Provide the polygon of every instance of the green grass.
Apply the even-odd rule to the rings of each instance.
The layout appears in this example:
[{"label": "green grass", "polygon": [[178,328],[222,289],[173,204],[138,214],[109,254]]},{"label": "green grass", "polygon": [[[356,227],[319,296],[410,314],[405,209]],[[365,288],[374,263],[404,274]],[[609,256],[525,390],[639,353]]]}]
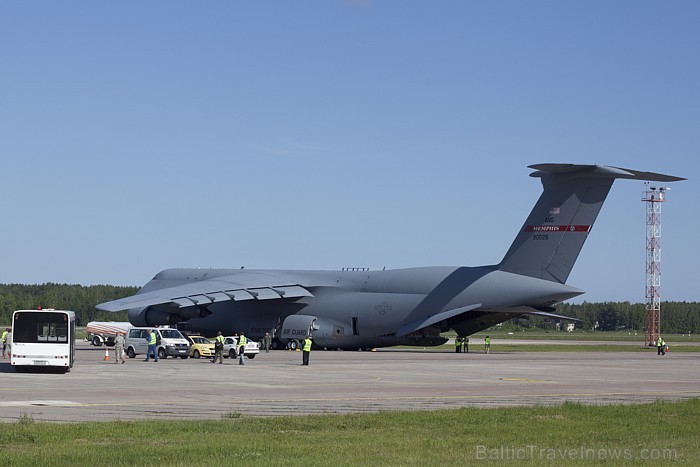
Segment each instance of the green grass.
[{"label": "green grass", "polygon": [[[607,344],[584,344],[580,345],[566,344],[508,344],[507,341],[505,343],[491,344],[491,353],[506,352],[605,352],[648,352],[657,353],[657,349],[641,345]],[[670,347],[669,353],[674,352],[700,352],[700,346],[685,345],[675,345]],[[483,350],[480,346],[475,349],[478,352]]]},{"label": "green grass", "polygon": [[4,465],[231,465],[242,463],[259,465],[312,466],[321,465],[472,465],[478,462],[559,465],[593,465],[605,462],[657,465],[665,459],[689,465],[700,464],[700,398],[677,403],[663,402],[638,405],[588,406],[571,403],[550,407],[485,409],[466,408],[425,412],[384,412],[376,414],[251,418],[234,414],[212,421],[154,421],[60,424],[35,422],[26,416],[15,423],[0,426],[0,449]]},{"label": "green grass", "polygon": [[[560,331],[547,331],[540,329],[530,328],[514,331],[507,331],[496,329],[491,329],[477,333],[470,337],[482,339],[487,335],[497,339],[540,340],[566,340],[589,341],[619,341],[638,342],[642,343],[644,340],[644,331],[638,331],[636,333],[628,331],[588,331],[576,330],[572,332]],[[700,342],[700,334],[666,334],[662,333],[662,335],[667,341],[675,343],[696,343]],[[448,337],[454,337],[456,333],[452,332],[443,334]]]}]

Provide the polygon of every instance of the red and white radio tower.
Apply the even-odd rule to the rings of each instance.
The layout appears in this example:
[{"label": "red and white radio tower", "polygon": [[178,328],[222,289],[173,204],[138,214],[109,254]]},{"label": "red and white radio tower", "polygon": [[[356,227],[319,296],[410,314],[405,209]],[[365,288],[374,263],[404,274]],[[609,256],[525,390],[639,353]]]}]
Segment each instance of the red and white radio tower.
[{"label": "red and white radio tower", "polygon": [[660,293],[661,258],[661,203],[665,201],[665,192],[671,188],[649,186],[649,182],[645,182],[646,188],[642,194],[642,201],[646,203],[646,296],[645,345],[654,346],[657,339],[660,335],[660,311],[661,306]]}]

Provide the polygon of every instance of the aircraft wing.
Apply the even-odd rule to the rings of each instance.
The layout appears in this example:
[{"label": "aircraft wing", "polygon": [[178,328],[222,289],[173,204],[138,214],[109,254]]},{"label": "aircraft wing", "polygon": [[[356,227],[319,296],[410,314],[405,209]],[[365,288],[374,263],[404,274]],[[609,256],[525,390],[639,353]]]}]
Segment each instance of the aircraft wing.
[{"label": "aircraft wing", "polygon": [[167,305],[178,308],[184,308],[199,305],[207,305],[213,303],[225,301],[260,300],[265,300],[287,298],[310,297],[314,295],[304,287],[298,284],[283,284],[272,286],[262,283],[256,285],[248,284],[244,287],[222,279],[218,278],[155,290],[96,305],[98,309],[112,312],[157,305]]}]

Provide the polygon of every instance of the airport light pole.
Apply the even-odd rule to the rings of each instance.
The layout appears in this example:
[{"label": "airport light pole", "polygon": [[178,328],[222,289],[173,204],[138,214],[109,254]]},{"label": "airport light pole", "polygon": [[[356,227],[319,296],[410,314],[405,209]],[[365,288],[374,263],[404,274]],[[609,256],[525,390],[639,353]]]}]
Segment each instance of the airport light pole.
[{"label": "airport light pole", "polygon": [[663,187],[654,187],[645,182],[645,189],[642,194],[642,201],[646,203],[646,288],[645,345],[654,346],[656,341],[660,336],[661,307],[660,290],[661,262],[661,203],[665,201],[665,193],[671,188]]}]

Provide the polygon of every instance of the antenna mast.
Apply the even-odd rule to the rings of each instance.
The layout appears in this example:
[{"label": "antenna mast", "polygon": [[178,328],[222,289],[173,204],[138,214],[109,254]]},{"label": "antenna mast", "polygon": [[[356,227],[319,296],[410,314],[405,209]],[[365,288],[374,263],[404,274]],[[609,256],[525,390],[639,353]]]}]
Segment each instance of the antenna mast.
[{"label": "antenna mast", "polygon": [[642,194],[642,201],[646,203],[646,306],[645,329],[645,345],[654,346],[657,339],[660,335],[660,314],[661,310],[660,289],[661,261],[661,203],[665,201],[665,192],[671,188],[649,186],[649,182],[645,182],[646,187]]}]

